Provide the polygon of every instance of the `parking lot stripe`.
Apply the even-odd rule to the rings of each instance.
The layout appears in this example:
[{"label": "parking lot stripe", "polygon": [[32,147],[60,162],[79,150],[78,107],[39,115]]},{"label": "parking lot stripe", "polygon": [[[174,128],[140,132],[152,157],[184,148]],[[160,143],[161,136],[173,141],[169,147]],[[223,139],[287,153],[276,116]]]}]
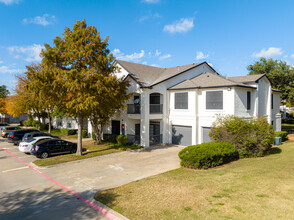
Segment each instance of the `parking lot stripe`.
[{"label": "parking lot stripe", "polygon": [[18,160],[26,165],[40,174],[52,182],[68,192],[84,202],[85,203],[89,205],[93,208],[101,213],[108,218],[112,220],[119,220],[119,218],[115,216],[106,210],[92,202],[79,195],[66,187],[62,185],[50,177],[43,173],[39,170],[31,165],[27,163],[5,149],[1,147],[0,148],[1,149]]},{"label": "parking lot stripe", "polygon": [[7,170],[2,171],[2,173],[5,173],[13,171],[25,169],[30,167],[26,166],[25,167],[21,167]]}]

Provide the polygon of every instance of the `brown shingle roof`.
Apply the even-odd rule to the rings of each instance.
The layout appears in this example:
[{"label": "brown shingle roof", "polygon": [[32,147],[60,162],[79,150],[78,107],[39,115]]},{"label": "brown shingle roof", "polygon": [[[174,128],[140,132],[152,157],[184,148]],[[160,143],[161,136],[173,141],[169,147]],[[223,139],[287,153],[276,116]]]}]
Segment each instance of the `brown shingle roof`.
[{"label": "brown shingle roof", "polygon": [[148,87],[157,84],[177,75],[186,71],[202,64],[206,62],[197,63],[168,68],[162,68],[145,65],[141,64],[133,63],[125,61],[120,60],[116,60],[117,64],[118,63],[129,72],[130,76],[136,80],[142,87]]},{"label": "brown shingle roof", "polygon": [[252,83],[257,81],[264,76],[266,75],[262,74],[259,74],[257,75],[251,75],[243,76],[231,77],[227,77],[230,79],[236,82],[245,83]]},{"label": "brown shingle roof", "polygon": [[168,89],[180,89],[199,88],[205,88],[224,87],[231,87],[236,86],[240,87],[255,88],[245,85],[245,84],[233,81],[231,79],[221,76],[217,74],[211,73],[204,73],[191,79],[178,84]]}]

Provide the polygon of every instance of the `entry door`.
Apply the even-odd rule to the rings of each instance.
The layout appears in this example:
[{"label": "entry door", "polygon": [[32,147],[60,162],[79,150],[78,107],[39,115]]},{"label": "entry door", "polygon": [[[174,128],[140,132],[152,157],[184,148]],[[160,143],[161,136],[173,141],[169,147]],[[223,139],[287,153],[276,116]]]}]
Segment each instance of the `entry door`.
[{"label": "entry door", "polygon": [[112,120],[112,134],[120,135],[120,121]]},{"label": "entry door", "polygon": [[136,144],[140,144],[140,124],[135,124],[135,142]]}]

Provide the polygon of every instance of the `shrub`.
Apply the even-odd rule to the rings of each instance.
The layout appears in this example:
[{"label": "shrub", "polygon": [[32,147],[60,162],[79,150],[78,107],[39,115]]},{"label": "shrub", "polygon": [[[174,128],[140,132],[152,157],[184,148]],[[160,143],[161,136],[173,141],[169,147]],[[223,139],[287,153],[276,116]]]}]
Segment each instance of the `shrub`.
[{"label": "shrub", "polygon": [[119,146],[125,146],[127,143],[127,136],[125,135],[120,135],[116,137],[117,143]]},{"label": "shrub", "polygon": [[61,128],[60,131],[62,135],[66,135],[66,136],[70,135],[74,135],[77,134],[77,129],[73,129]]},{"label": "shrub", "polygon": [[88,136],[88,130],[84,129],[82,131],[82,138],[87,138]]},{"label": "shrub", "polygon": [[202,168],[206,169],[230,162],[239,158],[238,152],[236,148],[232,144],[225,142],[210,142],[208,143],[204,143],[196,145],[189,146],[180,151],[178,155],[181,160],[181,166],[192,168]]},{"label": "shrub", "polygon": [[245,120],[236,116],[228,115],[229,116],[218,117],[216,121],[211,128],[209,135],[213,140],[224,142],[228,142],[234,145],[238,151],[241,158],[246,157],[250,157],[263,156],[266,151],[271,148],[274,141],[274,134],[273,127],[268,123],[266,119],[262,117],[248,120]]},{"label": "shrub", "polygon": [[96,140],[96,136],[94,132],[92,132],[92,139],[95,140]]},{"label": "shrub", "polygon": [[288,140],[288,132],[284,131],[278,131],[280,132],[276,132],[274,133],[275,137],[281,137],[283,142]]},{"label": "shrub", "polygon": [[27,124],[24,124],[28,127],[33,125],[32,124],[34,120],[32,119],[28,119],[28,121],[27,119],[25,123]]},{"label": "shrub", "polygon": [[103,134],[103,140],[109,142],[113,143],[117,143],[117,139],[116,139],[118,135],[114,134]]},{"label": "shrub", "polygon": [[27,121],[28,120],[21,120],[20,122],[20,126],[25,126]]},{"label": "shrub", "polygon": [[38,128],[39,122],[40,121],[34,120],[33,120],[31,124],[31,126],[36,127],[34,128]]}]

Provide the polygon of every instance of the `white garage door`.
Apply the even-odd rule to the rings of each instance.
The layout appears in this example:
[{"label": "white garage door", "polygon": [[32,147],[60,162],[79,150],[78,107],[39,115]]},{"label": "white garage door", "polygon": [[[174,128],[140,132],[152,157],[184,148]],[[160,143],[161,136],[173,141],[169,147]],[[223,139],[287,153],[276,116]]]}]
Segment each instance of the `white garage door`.
[{"label": "white garage door", "polygon": [[212,141],[210,137],[209,138],[210,127],[203,127],[202,130],[202,143],[209,142],[211,142]]},{"label": "white garage door", "polygon": [[175,144],[187,146],[192,145],[192,127],[190,126],[181,126],[173,125],[172,128],[172,143]]}]

